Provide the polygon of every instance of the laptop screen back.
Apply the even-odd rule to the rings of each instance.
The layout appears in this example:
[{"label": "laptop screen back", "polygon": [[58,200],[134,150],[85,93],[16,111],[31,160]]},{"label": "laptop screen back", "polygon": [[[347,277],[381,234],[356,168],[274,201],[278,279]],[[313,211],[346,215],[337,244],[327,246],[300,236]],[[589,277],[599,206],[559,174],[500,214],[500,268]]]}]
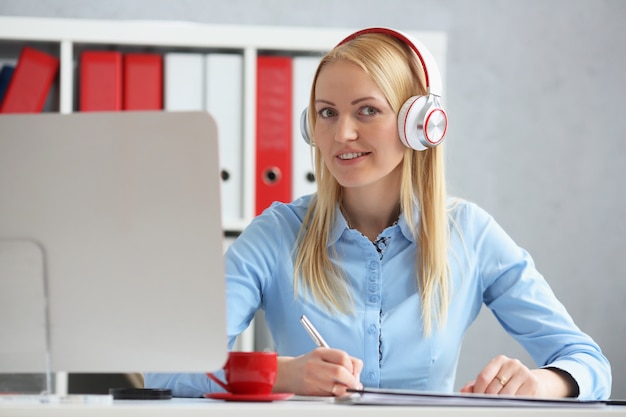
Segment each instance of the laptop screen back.
[{"label": "laptop screen back", "polygon": [[0,280],[3,291],[0,295],[0,339],[13,341],[0,348],[0,372],[46,372],[42,356],[48,352],[51,371],[84,372],[202,372],[220,368],[225,362],[227,350],[222,228],[221,224],[217,132],[214,120],[204,112],[120,112],[0,116]]}]

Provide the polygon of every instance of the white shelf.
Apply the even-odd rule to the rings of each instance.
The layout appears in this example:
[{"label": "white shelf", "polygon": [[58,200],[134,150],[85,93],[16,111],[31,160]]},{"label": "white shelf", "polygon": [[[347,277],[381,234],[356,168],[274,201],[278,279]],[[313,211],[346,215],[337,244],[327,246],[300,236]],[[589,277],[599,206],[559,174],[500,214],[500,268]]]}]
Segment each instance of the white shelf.
[{"label": "white shelf", "polygon": [[[0,54],[2,45],[43,44],[55,50],[60,59],[58,90],[59,99],[53,110],[63,113],[76,112],[75,97],[77,51],[88,47],[125,48],[151,48],[161,52],[172,50],[196,50],[206,52],[225,50],[242,53],[244,59],[243,152],[243,215],[239,220],[225,222],[224,230],[241,231],[254,216],[255,188],[254,168],[255,164],[256,60],[258,53],[275,53],[293,55],[323,54],[356,29],[288,27],[201,24],[188,22],[170,21],[107,20],[18,17],[0,16]],[[446,34],[439,32],[411,32],[407,32],[417,38],[429,48],[439,65],[445,81]],[[0,56],[4,59],[17,57]]]}]

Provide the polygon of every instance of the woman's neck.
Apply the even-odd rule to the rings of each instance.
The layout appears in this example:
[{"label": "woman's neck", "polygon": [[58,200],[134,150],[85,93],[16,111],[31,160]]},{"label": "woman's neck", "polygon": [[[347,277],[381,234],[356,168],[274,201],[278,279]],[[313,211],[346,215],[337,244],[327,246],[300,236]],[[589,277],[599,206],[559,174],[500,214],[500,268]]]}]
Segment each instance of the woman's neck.
[{"label": "woman's neck", "polygon": [[398,218],[400,214],[400,197],[399,188],[381,187],[377,190],[372,187],[365,188],[349,188],[343,190],[343,200],[340,205],[343,214],[350,227],[358,230],[373,242],[383,230],[393,224]]}]

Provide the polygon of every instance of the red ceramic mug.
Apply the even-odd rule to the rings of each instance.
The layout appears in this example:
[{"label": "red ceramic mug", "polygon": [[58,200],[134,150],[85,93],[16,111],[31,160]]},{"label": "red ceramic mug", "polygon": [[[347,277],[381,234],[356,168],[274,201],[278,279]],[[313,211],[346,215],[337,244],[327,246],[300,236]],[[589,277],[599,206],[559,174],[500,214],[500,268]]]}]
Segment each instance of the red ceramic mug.
[{"label": "red ceramic mug", "polygon": [[277,352],[229,352],[227,361],[223,368],[225,372],[225,382],[216,377],[213,373],[208,372],[207,376],[231,394],[246,394],[265,395],[271,393],[276,378],[277,368]]}]

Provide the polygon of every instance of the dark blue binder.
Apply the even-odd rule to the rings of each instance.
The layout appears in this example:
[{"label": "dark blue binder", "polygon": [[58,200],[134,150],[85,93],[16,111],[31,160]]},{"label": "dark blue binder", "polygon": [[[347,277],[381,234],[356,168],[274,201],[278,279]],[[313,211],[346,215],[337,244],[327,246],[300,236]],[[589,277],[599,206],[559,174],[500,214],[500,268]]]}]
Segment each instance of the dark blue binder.
[{"label": "dark blue binder", "polygon": [[10,80],[16,66],[10,65],[3,65],[0,71],[0,105],[1,105],[5,95]]}]

